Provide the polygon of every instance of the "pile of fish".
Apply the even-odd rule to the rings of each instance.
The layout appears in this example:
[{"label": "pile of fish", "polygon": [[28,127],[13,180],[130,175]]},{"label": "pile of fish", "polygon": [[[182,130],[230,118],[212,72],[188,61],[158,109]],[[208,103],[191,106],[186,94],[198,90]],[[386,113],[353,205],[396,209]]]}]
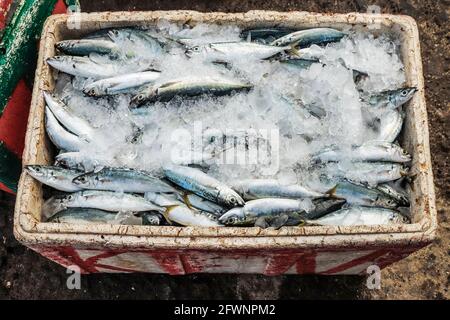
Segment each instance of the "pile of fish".
[{"label": "pile of fish", "polygon": [[[379,92],[366,92],[360,89],[360,101],[367,126],[376,128],[376,138],[346,147],[335,143],[310,153],[307,167],[318,168],[330,174],[320,177],[324,187],[315,189],[297,182],[287,182],[274,176],[245,178],[226,181],[215,176],[203,157],[198,162],[194,159],[189,163],[164,163],[154,170],[118,165],[118,159],[98,155],[91,158],[82,152],[98,141],[98,126],[82,117],[59,96],[44,91],[46,133],[59,152],[53,166],[30,165],[25,168],[32,177],[56,190],[44,204],[43,217],[50,222],[86,224],[95,223],[218,227],[223,226],[257,226],[262,228],[273,227],[311,225],[369,225],[407,223],[409,211],[408,185],[411,179],[407,165],[412,157],[396,142],[405,117],[401,107],[413,97],[416,88],[403,87]],[[122,115],[133,123],[133,133],[125,138],[129,145],[140,145],[146,128],[132,119],[148,116],[154,110],[206,97],[230,98],[243,95],[258,94],[257,83],[241,76],[246,65],[236,66],[236,59],[247,59],[294,68],[298,73],[315,67],[323,68],[334,63],[319,54],[332,43],[338,43],[349,36],[347,32],[326,28],[295,30],[282,28],[245,30],[240,33],[240,40],[195,43],[197,39],[159,30],[128,27],[100,30],[77,40],[65,40],[57,43],[56,47],[61,54],[46,60],[52,68],[59,71],[57,86],[63,73],[72,77],[68,82],[70,89],[89,101],[94,107],[101,102],[126,101],[130,112]],[[167,79],[164,70],[158,70],[158,62],[177,56],[188,61],[200,61],[218,70],[229,71],[235,76],[209,75],[202,73]],[[321,122],[327,115],[326,108],[280,92],[280,100],[307,113],[309,118]],[[372,74],[343,65],[344,69],[352,73],[355,86]],[[302,135],[307,143],[318,138],[312,134]],[[110,127],[111,136],[122,128]],[[291,166],[293,170],[306,164],[300,162]],[[247,146],[252,140],[244,133]],[[296,130],[283,134],[289,138]]]}]

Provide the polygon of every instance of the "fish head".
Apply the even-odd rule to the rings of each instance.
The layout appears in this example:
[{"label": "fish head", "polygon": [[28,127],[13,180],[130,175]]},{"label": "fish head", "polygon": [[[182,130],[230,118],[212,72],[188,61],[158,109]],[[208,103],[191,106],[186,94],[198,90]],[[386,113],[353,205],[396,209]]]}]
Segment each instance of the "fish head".
[{"label": "fish head", "polygon": [[72,48],[73,47],[73,43],[70,41],[59,41],[61,42],[57,42],[55,45],[56,48],[61,51],[66,51]]},{"label": "fish head", "polygon": [[69,59],[65,56],[54,56],[52,57],[47,59],[46,62],[51,66],[56,68],[60,68],[61,67],[67,63],[69,63]]},{"label": "fish head", "polygon": [[194,56],[202,54],[205,50],[204,46],[193,46],[188,48],[187,48],[185,52],[186,56],[189,56],[187,57],[192,58]]},{"label": "fish head", "polygon": [[396,213],[393,213],[390,219],[392,223],[399,224],[403,224],[408,223],[410,222],[409,218],[399,213],[395,212]]},{"label": "fish head", "polygon": [[52,172],[43,166],[41,165],[29,165],[25,166],[25,168],[30,175],[35,178],[46,178],[52,175]]},{"label": "fish head", "polygon": [[403,148],[397,147],[393,152],[395,153],[396,157],[397,158],[405,162],[411,161],[411,155],[405,150]]},{"label": "fish head", "polygon": [[143,90],[134,95],[131,100],[131,105],[141,105],[146,101],[151,99],[151,97],[156,95],[157,93],[157,88],[148,87],[150,88],[146,88],[145,91]]},{"label": "fish head", "polygon": [[85,94],[92,97],[100,95],[100,91],[99,88],[91,85],[88,85],[82,90],[84,94]]},{"label": "fish head", "polygon": [[418,91],[417,88],[413,87],[407,87],[405,88],[399,89],[392,92],[391,95],[390,99],[396,107],[398,107],[409,101],[414,95],[415,92]]},{"label": "fish head", "polygon": [[160,214],[156,213],[146,213],[142,215],[143,225],[160,225],[161,223],[161,218]]},{"label": "fish head", "polygon": [[219,218],[219,222],[225,225],[240,225],[245,224],[246,220],[246,218],[242,207],[237,207],[230,210],[225,213]]},{"label": "fish head", "polygon": [[226,190],[228,191],[224,193],[223,200],[227,206],[232,207],[242,206],[246,203],[244,201],[239,194],[232,190]]}]

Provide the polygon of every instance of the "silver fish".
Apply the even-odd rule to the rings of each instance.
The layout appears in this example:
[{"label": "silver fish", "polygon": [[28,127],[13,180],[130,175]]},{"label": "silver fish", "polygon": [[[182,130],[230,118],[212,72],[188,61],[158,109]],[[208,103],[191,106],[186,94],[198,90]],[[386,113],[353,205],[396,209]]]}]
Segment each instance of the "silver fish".
[{"label": "silver fish", "polygon": [[263,198],[280,198],[295,199],[309,197],[322,197],[326,195],[309,189],[303,186],[295,184],[293,185],[284,185],[277,180],[273,179],[252,179],[240,181],[232,185],[232,189],[239,193],[244,200],[253,200]]},{"label": "silver fish", "polygon": [[103,157],[96,155],[96,158],[91,158],[80,152],[65,152],[58,154],[55,158],[55,165],[87,172],[88,171],[98,171],[97,168],[101,168],[107,166],[113,166],[113,162],[109,158]]},{"label": "silver fish", "polygon": [[164,217],[170,222],[175,222],[181,225],[186,226],[216,227],[224,226],[216,220],[218,218],[213,215],[208,215],[196,210],[191,209],[186,206],[182,205],[175,206],[169,207],[163,212]]},{"label": "silver fish", "polygon": [[389,110],[380,118],[380,122],[378,127],[376,140],[380,141],[393,142],[395,141],[401,131],[404,119],[404,115],[402,112],[395,110]]},{"label": "silver fish", "polygon": [[387,183],[382,183],[384,184],[380,184],[375,188],[379,191],[394,199],[402,206],[409,206],[410,202],[406,193],[398,190],[393,187]]},{"label": "silver fish", "polygon": [[107,191],[85,190],[53,198],[60,203],[60,208],[64,209],[71,207],[90,208],[94,208],[108,211],[119,212],[129,212],[152,211],[156,211],[160,212],[164,209],[145,199],[144,197],[132,194]]},{"label": "silver fish", "polygon": [[400,164],[394,163],[372,162],[354,162],[351,166],[347,167],[335,166],[331,166],[332,170],[331,173],[336,176],[345,178],[356,182],[367,183],[371,185],[396,180],[408,174],[408,168]]},{"label": "silver fish", "polygon": [[341,181],[335,186],[327,192],[330,196],[338,198],[344,199],[350,204],[369,206],[392,208],[395,208],[399,206],[399,204],[393,197],[389,196],[382,192],[374,188],[371,188],[360,185],[346,181]]},{"label": "silver fish", "polygon": [[81,189],[71,182],[74,178],[81,174],[81,172],[77,170],[66,169],[54,166],[36,165],[28,165],[24,167],[28,173],[34,178],[42,183],[47,185],[58,190],[68,192],[73,192],[78,191]]},{"label": "silver fish", "polygon": [[45,120],[46,132],[50,139],[57,148],[68,151],[79,151],[87,141],[65,130],[59,123],[53,114],[47,106],[45,109]]},{"label": "silver fish", "polygon": [[307,223],[318,225],[336,225],[343,226],[366,225],[376,225],[399,224],[403,224],[408,222],[408,220],[398,212],[390,209],[374,207],[355,206],[353,207],[342,209],[315,220],[307,221]]},{"label": "silver fish", "polygon": [[43,93],[47,106],[60,123],[66,128],[77,136],[81,136],[88,140],[93,137],[94,131],[93,127],[85,120],[77,116],[61,101],[56,99],[53,95],[48,92],[44,91]]},{"label": "silver fish", "polygon": [[204,198],[217,203],[232,207],[244,204],[244,200],[232,189],[223,183],[197,169],[184,166],[169,165],[163,168],[164,173],[167,178],[184,189],[191,191]]},{"label": "silver fish", "polygon": [[377,108],[385,108],[396,109],[407,102],[413,97],[415,92],[418,91],[416,87],[406,87],[398,89],[385,91],[367,96],[362,96],[361,100],[367,103],[369,106]]},{"label": "silver fish", "polygon": [[90,96],[97,96],[112,95],[122,93],[127,93],[131,92],[137,88],[154,82],[160,75],[160,71],[143,71],[145,72],[140,72],[121,75],[115,77],[98,80],[92,83],[85,86],[83,90],[84,93]]},{"label": "silver fish", "polygon": [[274,217],[282,215],[285,215],[299,219],[306,211],[309,211],[311,206],[306,202],[299,200],[275,198],[266,198],[264,199],[252,200],[248,202],[241,208],[235,208],[222,215],[219,219],[220,222],[226,225],[249,225],[253,224],[261,217]]},{"label": "silver fish", "polygon": [[174,188],[148,172],[140,170],[125,168],[104,168],[96,172],[90,172],[79,176],[74,179],[73,183],[83,189],[119,191],[135,193],[158,192],[173,192]]},{"label": "silver fish", "polygon": [[271,45],[276,46],[285,46],[294,43],[300,47],[307,47],[313,44],[323,44],[332,42],[336,42],[342,39],[346,34],[336,29],[328,28],[313,28],[311,29],[301,30],[286,35],[272,42]]},{"label": "silver fish", "polygon": [[411,161],[411,156],[403,149],[398,145],[383,141],[371,141],[363,144],[364,145],[352,147],[351,150],[344,150],[334,146],[326,149],[313,156],[313,160],[324,162],[340,161],[346,159],[353,161],[377,161],[400,162],[407,162]]},{"label": "silver fish", "polygon": [[145,61],[141,63],[124,63],[115,62],[112,60],[108,63],[104,63],[98,59],[94,59],[94,56],[90,57],[70,56],[56,56],[47,59],[47,63],[54,68],[65,73],[72,75],[86,78],[99,79],[115,77],[125,73],[138,72],[149,70],[152,66]]},{"label": "silver fish", "polygon": [[[134,57],[141,54],[147,55],[149,54],[155,57],[161,55],[164,51],[162,45],[167,44],[168,39],[161,36],[155,34],[151,34],[150,32],[133,28],[123,28],[119,29],[113,29],[108,31],[108,35],[113,41],[117,42],[125,40],[129,41],[130,48],[122,48],[122,51],[124,51],[126,57]],[[124,42],[125,45],[129,43]]]},{"label": "silver fish", "polygon": [[168,101],[177,95],[188,96],[192,96],[204,94],[224,95],[234,91],[251,89],[252,85],[238,81],[221,78],[205,77],[198,78],[196,77],[189,77],[191,78],[178,79],[156,86],[148,86],[139,91],[132,99],[132,103],[138,105],[145,103],[143,102]]},{"label": "silver fish", "polygon": [[257,60],[261,60],[269,58],[277,54],[287,50],[293,50],[291,46],[280,47],[250,42],[219,42],[217,43],[211,43],[192,47],[187,49],[185,53],[189,57],[199,56],[200,57],[207,61],[214,62],[231,62],[235,59],[246,58],[251,58]]},{"label": "silver fish", "polygon": [[50,218],[47,222],[57,223],[80,224],[84,225],[97,224],[118,224],[118,221],[116,219],[117,213],[110,212],[102,210],[90,208],[67,208],[57,213]]},{"label": "silver fish", "polygon": [[211,214],[219,216],[228,210],[218,204],[203,198],[195,194],[184,192],[186,193],[177,193],[178,198],[186,204],[189,208],[211,213]]},{"label": "silver fish", "polygon": [[151,201],[157,205],[166,208],[162,213],[163,215],[169,223],[175,222],[181,225],[186,226],[202,226],[206,227],[213,226],[221,226],[216,215],[205,212],[200,211],[189,207],[179,200],[178,200],[176,195],[164,195],[153,193],[146,193],[145,198]]},{"label": "silver fish", "polygon": [[55,45],[57,49],[67,54],[74,55],[89,55],[90,53],[109,54],[114,54],[119,51],[119,47],[113,42],[109,40],[101,39],[81,39],[77,40],[65,40],[57,42]]},{"label": "silver fish", "polygon": [[143,212],[138,216],[133,213],[127,213],[123,215],[119,213],[90,208],[77,208],[68,208],[57,213],[48,220],[48,222],[88,225],[93,224],[111,224],[134,225],[160,225],[162,221],[162,217],[159,213],[151,212]]}]

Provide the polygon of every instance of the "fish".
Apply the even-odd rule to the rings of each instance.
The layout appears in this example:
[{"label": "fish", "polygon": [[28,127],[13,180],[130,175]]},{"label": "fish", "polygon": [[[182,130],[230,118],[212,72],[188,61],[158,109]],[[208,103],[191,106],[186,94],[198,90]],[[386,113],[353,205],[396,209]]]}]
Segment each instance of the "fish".
[{"label": "fish", "polygon": [[342,208],[347,202],[343,199],[317,198],[312,200],[313,205],[313,209],[308,212],[305,211],[298,216],[291,216],[284,214],[274,217],[259,217],[255,223],[255,226],[258,226],[262,228],[272,227],[278,229],[283,226],[302,226],[305,224],[305,220],[312,219],[316,219],[321,217],[327,214],[338,210]]},{"label": "fish", "polygon": [[[335,211],[339,210],[344,205],[348,202],[344,199],[322,198],[312,199],[312,209],[301,214],[301,220],[306,219],[316,219]],[[288,226],[290,221],[287,221]],[[297,224],[301,222],[300,220]]]},{"label": "fish", "polygon": [[280,63],[290,66],[293,66],[300,69],[307,69],[312,65],[316,63],[322,63],[317,59],[313,59],[295,58],[288,58],[290,59],[286,59],[280,60]]},{"label": "fish", "polygon": [[134,225],[160,225],[163,220],[162,216],[158,213],[152,212],[143,212],[138,216],[132,213],[121,214],[116,212],[111,212],[98,209],[88,208],[78,208],[74,207],[72,208],[68,208],[57,213],[48,219],[47,222],[56,223],[63,223],[83,225],[100,224],[111,224]]},{"label": "fish", "polygon": [[254,29],[247,29],[243,30],[240,34],[240,37],[244,39],[248,39],[252,41],[257,40],[264,41],[262,42],[267,43],[267,40],[271,38],[275,38],[276,39],[293,32],[295,31],[295,29],[287,28],[258,28]]},{"label": "fish", "polygon": [[370,185],[396,180],[408,175],[408,168],[401,164],[384,162],[355,162],[350,166],[331,166],[331,170],[330,173],[335,176],[345,178],[352,181],[371,184]]},{"label": "fish", "polygon": [[54,201],[58,202],[60,208],[64,209],[72,207],[87,208],[92,208],[115,212],[130,212],[153,211],[161,212],[164,209],[147,200],[143,196],[127,193],[122,193],[109,191],[87,190],[80,191],[60,196],[54,196]]},{"label": "fish", "polygon": [[401,224],[408,223],[408,219],[396,211],[390,209],[375,207],[353,206],[353,207],[341,209],[316,220],[305,221],[307,224],[320,225],[352,226],[359,225],[380,225]]},{"label": "fish", "polygon": [[77,40],[65,40],[57,42],[54,46],[59,50],[70,55],[81,55],[79,56],[89,55],[90,53],[107,54],[116,54],[120,49],[117,44],[112,41],[105,39],[81,39]]},{"label": "fish", "polygon": [[375,189],[379,191],[396,200],[400,206],[409,206],[410,202],[406,193],[398,190],[393,187],[387,183],[382,183],[384,184],[379,184]]},{"label": "fish", "polygon": [[47,106],[45,109],[45,125],[47,134],[55,146],[59,149],[67,151],[78,151],[88,142],[85,140],[65,130],[60,124],[56,118]]},{"label": "fish", "polygon": [[85,120],[75,115],[72,110],[65,105],[62,101],[55,99],[57,98],[48,92],[44,91],[43,93],[47,106],[59,122],[72,133],[78,136],[80,136],[88,140],[93,138],[94,134],[94,128]]},{"label": "fish", "polygon": [[401,131],[404,119],[404,113],[396,110],[390,110],[385,112],[381,118],[377,130],[377,134],[375,140],[379,141],[394,142],[398,136]]},{"label": "fish", "polygon": [[141,63],[125,63],[121,64],[112,60],[108,63],[101,62],[99,59],[94,59],[94,57],[66,56],[54,56],[46,60],[47,64],[60,71],[75,76],[87,78],[91,78],[96,80],[105,78],[109,78],[121,75],[125,73],[146,71],[153,68],[150,64],[145,61]]},{"label": "fish", "polygon": [[204,212],[208,212],[218,217],[226,211],[228,210],[222,206],[218,204],[203,198],[195,194],[191,193],[184,192],[182,193],[176,193],[179,199],[185,203],[188,207],[192,209],[196,209]]},{"label": "fish", "polygon": [[34,178],[42,183],[51,187],[58,190],[68,192],[75,192],[81,190],[81,189],[72,183],[73,179],[83,173],[77,170],[66,169],[54,166],[38,165],[26,165],[24,170]]},{"label": "fish", "polygon": [[105,167],[98,171],[90,172],[80,175],[73,180],[73,183],[79,187],[84,189],[117,191],[135,193],[158,192],[173,192],[174,188],[165,182],[146,171],[126,168],[115,168]]},{"label": "fish", "polygon": [[346,34],[343,32],[335,29],[329,28],[314,28],[310,29],[307,29],[294,32],[277,39],[270,44],[273,46],[284,46],[289,45],[294,43],[300,47],[307,47],[313,44],[323,44],[340,41]]},{"label": "fish", "polygon": [[[147,55],[150,54],[154,57],[160,56],[164,51],[163,46],[169,43],[169,39],[159,35],[151,34],[149,30],[140,30],[136,28],[119,28],[117,29],[112,29],[108,31],[109,38],[116,42],[123,41],[125,39],[130,42],[130,48],[125,48],[121,49],[126,52],[125,56],[130,57],[134,57],[141,54]],[[125,42],[122,44],[126,45],[129,43]]]},{"label": "fish", "polygon": [[391,208],[393,209],[398,207],[399,205],[398,201],[394,198],[376,188],[372,188],[361,185],[344,180],[339,182],[331,189],[326,192],[329,196],[336,198],[345,199],[349,204],[367,206],[382,207]]},{"label": "fish", "polygon": [[47,222],[54,223],[58,223],[79,224],[83,225],[100,224],[118,224],[118,221],[116,221],[117,213],[91,208],[68,208],[58,212],[47,220]]},{"label": "fish", "polygon": [[314,198],[326,196],[323,193],[317,192],[306,187],[296,184],[286,185],[274,179],[250,179],[237,182],[232,185],[232,189],[239,193],[244,200],[253,200],[263,198],[279,198],[296,199],[308,197]]},{"label": "fish", "polygon": [[253,86],[249,84],[238,81],[212,77],[189,77],[191,78],[178,79],[167,82],[157,86],[146,86],[135,95],[132,99],[132,104],[139,106],[140,105],[146,102],[167,101],[178,95],[187,96],[194,96],[204,94],[224,95],[234,91],[245,90],[250,90]]},{"label": "fish", "polygon": [[149,192],[145,194],[145,198],[159,206],[165,208],[161,213],[170,224],[174,222],[184,226],[195,226],[212,227],[223,226],[218,221],[218,216],[208,212],[197,210],[191,207],[189,207],[184,203],[177,199],[177,196],[163,195]]},{"label": "fish", "polygon": [[[289,57],[279,60],[282,64],[300,69],[307,69],[312,65],[316,63],[321,63],[323,67],[327,64],[321,62],[320,60],[316,58],[316,59],[313,58],[309,59],[294,57]],[[343,66],[349,70],[351,70],[354,83],[357,84],[363,80],[364,79],[368,77],[368,74],[364,72],[354,69],[347,67],[343,62]]]},{"label": "fish", "polygon": [[380,92],[365,96],[361,96],[361,100],[366,103],[371,107],[378,108],[383,108],[396,109],[398,108],[410,100],[418,90],[416,87],[406,87],[393,90],[389,90]]},{"label": "fish", "polygon": [[353,161],[378,161],[397,162],[402,163],[411,161],[411,156],[403,149],[399,146],[390,142],[380,141],[371,141],[365,143],[360,146],[355,146],[348,150],[340,149],[336,146],[333,146],[319,152],[312,157],[313,161],[326,162],[340,161],[347,159]]},{"label": "fish", "polygon": [[184,166],[172,165],[168,165],[162,168],[166,178],[184,189],[188,190],[204,198],[228,207],[240,206],[244,205],[244,200],[233,190],[225,184],[210,176],[198,169]]},{"label": "fish", "polygon": [[300,200],[276,198],[266,198],[262,199],[247,201],[243,207],[234,208],[228,211],[219,218],[220,222],[226,225],[250,225],[255,223],[259,218],[264,217],[272,218],[283,215],[299,219],[306,211],[309,211],[310,207],[307,202]]},{"label": "fish", "polygon": [[157,225],[161,225],[164,223],[164,219],[162,215],[160,213],[156,212],[145,212],[141,214],[142,221],[142,225],[151,225],[155,226]]},{"label": "fish", "polygon": [[91,158],[83,153],[79,152],[64,152],[59,154],[55,157],[55,161],[54,165],[86,172],[89,171],[99,171],[96,169],[111,166],[113,166],[113,162],[108,158],[97,155],[96,154],[95,158]]},{"label": "fish", "polygon": [[108,95],[112,95],[122,93],[129,93],[144,85],[147,85],[153,83],[158,79],[160,75],[160,71],[146,71],[140,72],[116,76],[115,77],[98,80],[89,84],[84,87],[83,92],[88,95],[96,97]]},{"label": "fish", "polygon": [[163,213],[164,217],[170,222],[175,222],[183,226],[190,226],[213,227],[219,227],[224,226],[217,221],[217,217],[206,213],[191,209],[186,206],[182,205],[168,207]]},{"label": "fish", "polygon": [[249,58],[256,60],[264,60],[282,52],[290,50],[296,52],[292,46],[274,46],[251,42],[219,42],[215,43],[210,43],[191,47],[186,50],[185,53],[188,57],[200,57],[209,62],[224,62],[229,63],[236,59]]}]

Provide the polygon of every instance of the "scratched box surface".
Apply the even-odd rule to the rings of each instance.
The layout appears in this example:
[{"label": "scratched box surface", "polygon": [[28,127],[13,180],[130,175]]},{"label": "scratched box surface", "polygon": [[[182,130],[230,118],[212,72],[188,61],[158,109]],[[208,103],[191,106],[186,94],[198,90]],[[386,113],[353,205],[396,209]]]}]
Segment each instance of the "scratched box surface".
[{"label": "scratched box surface", "polygon": [[428,244],[434,239],[437,226],[434,191],[429,148],[427,119],[418,31],[414,20],[406,16],[359,14],[316,14],[304,12],[291,12],[253,11],[233,14],[217,13],[202,13],[191,11],[155,11],[151,12],[125,12],[81,14],[78,18],[80,29],[70,29],[76,24],[66,15],[56,15],[49,18],[43,31],[23,158],[23,164],[50,164],[53,158],[52,147],[45,133],[43,90],[53,90],[54,84],[53,74],[44,61],[55,54],[54,43],[59,40],[80,37],[89,32],[106,27],[141,25],[152,26],[162,19],[173,22],[194,24],[199,22],[238,25],[243,28],[280,26],[300,28],[317,27],[330,27],[341,29],[351,26],[364,29],[373,33],[394,32],[401,40],[401,54],[405,67],[407,85],[420,89],[406,107],[406,118],[401,139],[404,147],[413,156],[412,171],[415,175],[411,203],[412,223],[405,225],[373,226],[346,226],[283,227],[278,230],[254,228],[223,228],[93,225],[58,224],[41,222],[41,211],[43,199],[42,185],[24,172],[20,180],[14,218],[14,230],[17,239],[34,250],[64,266],[77,264],[84,273],[99,272],[145,272],[177,274],[196,273],[260,273],[269,275],[314,273],[319,274],[362,274],[368,266],[374,264],[383,267],[402,258]]}]

